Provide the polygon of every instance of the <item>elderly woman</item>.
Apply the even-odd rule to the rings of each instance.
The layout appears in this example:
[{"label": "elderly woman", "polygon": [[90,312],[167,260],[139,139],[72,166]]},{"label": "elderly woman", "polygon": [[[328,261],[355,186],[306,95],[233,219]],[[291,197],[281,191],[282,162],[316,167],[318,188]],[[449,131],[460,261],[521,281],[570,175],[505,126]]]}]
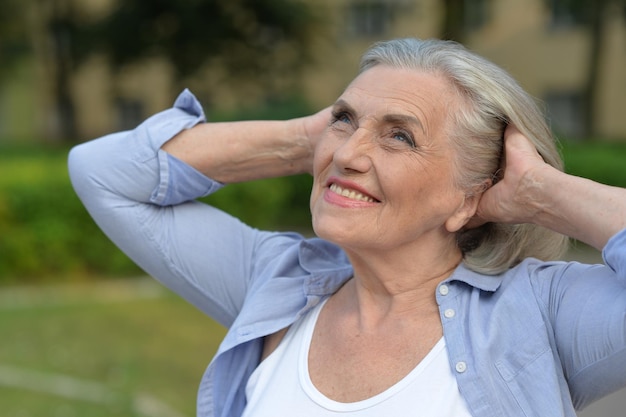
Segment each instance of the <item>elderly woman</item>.
[{"label": "elderly woman", "polygon": [[[198,396],[199,416],[474,416],[575,416],[575,411],[626,384],[626,207],[626,191],[564,174],[552,136],[533,100],[501,69],[452,42],[405,39],[377,44],[363,56],[360,73],[331,107],[311,116],[287,121],[206,123],[200,104],[189,92],[182,93],[172,108],[149,119],[133,131],[113,134],[77,147],[70,154],[70,173],[77,192],[98,224],[116,244],[149,273],[230,330],[203,377]],[[297,234],[260,231],[193,199],[217,191],[223,184],[306,172],[314,176],[310,205],[316,238],[306,239]],[[603,250],[606,266],[551,261],[565,248],[567,235]]]}]

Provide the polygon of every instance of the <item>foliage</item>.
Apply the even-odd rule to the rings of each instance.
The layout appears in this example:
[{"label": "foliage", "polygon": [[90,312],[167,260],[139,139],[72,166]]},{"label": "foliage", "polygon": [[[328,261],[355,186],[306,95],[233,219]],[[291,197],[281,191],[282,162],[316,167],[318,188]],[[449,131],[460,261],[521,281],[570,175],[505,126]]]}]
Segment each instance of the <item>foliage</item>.
[{"label": "foliage", "polygon": [[[92,276],[126,276],[139,274],[140,270],[110,242],[94,223],[76,196],[70,184],[66,167],[67,148],[11,149],[1,148],[0,153],[0,285],[18,281],[77,280]],[[301,230],[309,230],[308,193],[311,179],[307,176],[296,176],[239,184],[230,186],[205,200],[232,213],[246,222],[256,227],[271,229],[291,228]]]},{"label": "foliage", "polygon": [[19,4],[18,0],[2,0],[0,3],[0,61],[2,64],[0,67],[0,80],[9,73],[15,63],[27,53],[28,49],[28,40],[26,34],[23,29],[22,14],[23,11]]},{"label": "foliage", "polygon": [[466,34],[465,21],[468,10],[467,9],[468,3],[463,0],[444,0],[444,5],[440,37],[444,39],[452,40],[463,43]]},{"label": "foliage", "polygon": [[58,149],[31,153],[21,150],[10,151],[3,148],[0,154],[0,282],[9,282],[27,277],[43,281],[62,274],[70,278],[92,273],[103,272],[109,274],[129,274],[139,272],[104,236],[90,218],[78,200],[70,185],[65,162],[66,151]]},{"label": "foliage", "polygon": [[626,188],[626,171],[624,163],[626,159],[626,143],[622,142],[603,142],[595,139],[594,143],[586,142],[564,142],[562,145],[562,153],[565,163],[565,171],[574,175],[591,179],[601,183]]},{"label": "foliage", "polygon": [[295,229],[305,232],[310,228],[310,218],[308,204],[311,185],[311,177],[307,175],[302,175],[291,177],[286,177],[255,181],[240,184],[230,185],[217,193],[201,200],[221,209],[257,228],[275,230]]},{"label": "foliage", "polygon": [[208,111],[207,116],[209,121],[230,121],[253,120],[285,120],[293,118],[301,117],[312,114],[319,109],[313,109],[305,98],[297,94],[279,96],[267,101],[264,105],[255,105],[252,107],[243,107],[231,112],[221,111]]},{"label": "foliage", "polygon": [[15,0],[1,0],[0,8],[0,73],[20,56],[39,54],[38,59],[49,76],[59,130],[51,135],[72,141],[77,137],[75,98],[71,91],[72,79],[85,61],[96,54],[105,55],[113,70],[121,70],[128,65],[137,63],[149,57],[159,57],[169,63],[174,70],[175,82],[196,74],[208,64],[217,64],[227,75],[226,81],[234,82],[244,77],[253,77],[258,84],[265,84],[268,89],[272,86],[271,80],[293,81],[298,70],[309,61],[309,47],[313,32],[323,21],[315,15],[313,6],[294,0],[208,0],[204,1],[192,0],[122,0],[112,1],[109,13],[104,10],[95,13],[87,3],[68,0],[34,0],[27,2]]},{"label": "foliage", "polygon": [[119,0],[113,12],[96,25],[95,46],[106,53],[115,68],[151,56],[164,57],[176,70],[178,75],[182,77],[193,74],[216,56],[234,78],[259,75],[278,70],[291,70],[306,62],[309,38],[314,21],[312,9],[304,3],[287,0],[248,0],[238,1],[218,0],[208,1],[186,0],[173,1],[167,0],[144,1],[140,0]]}]

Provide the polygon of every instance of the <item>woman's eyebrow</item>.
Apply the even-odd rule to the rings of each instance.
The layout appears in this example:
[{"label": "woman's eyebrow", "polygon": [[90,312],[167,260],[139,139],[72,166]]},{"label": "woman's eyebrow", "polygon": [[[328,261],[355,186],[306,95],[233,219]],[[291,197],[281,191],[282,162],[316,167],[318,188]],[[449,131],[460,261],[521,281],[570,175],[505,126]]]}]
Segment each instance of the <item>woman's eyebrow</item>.
[{"label": "woman's eyebrow", "polygon": [[355,113],[354,109],[346,101],[342,99],[338,99],[333,105],[333,109],[341,109],[353,114]]},{"label": "woman's eyebrow", "polygon": [[[413,125],[419,128],[422,132],[426,133],[424,127],[420,120],[413,116],[402,114],[388,114],[383,117],[383,121],[388,124],[392,124]],[[343,99],[338,99],[333,105],[333,110],[342,110],[352,114],[356,114],[356,112],[352,106],[347,102]]]},{"label": "woman's eyebrow", "polygon": [[395,124],[414,125],[418,127],[421,131],[425,133],[424,127],[420,120],[414,117],[409,115],[399,114],[388,114],[383,117],[383,121],[389,124]]}]

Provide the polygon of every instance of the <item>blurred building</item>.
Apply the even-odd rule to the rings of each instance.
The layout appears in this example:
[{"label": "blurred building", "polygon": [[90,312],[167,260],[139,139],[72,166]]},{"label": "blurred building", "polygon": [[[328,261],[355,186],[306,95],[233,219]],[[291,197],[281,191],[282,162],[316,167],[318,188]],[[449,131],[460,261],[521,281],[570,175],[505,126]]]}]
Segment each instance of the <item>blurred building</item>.
[{"label": "blurred building", "polygon": [[[467,9],[461,22],[466,46],[508,70],[530,93],[546,104],[553,128],[560,135],[571,137],[584,135],[589,123],[585,118],[585,93],[593,59],[592,34],[577,14],[559,6],[564,2],[556,0],[461,0]],[[298,83],[298,91],[315,109],[330,104],[356,74],[359,56],[375,41],[398,37],[441,37],[445,1],[439,0],[299,0],[308,2],[324,16],[324,24],[315,40],[313,48],[314,62],[304,70]],[[93,58],[70,81],[72,97],[77,105],[77,125],[80,137],[86,139],[108,132],[131,127],[147,116],[171,105],[179,87],[173,81],[171,69],[166,62],[154,60],[135,65],[114,76],[101,58]],[[616,6],[616,10],[609,10],[603,21],[601,50],[598,56],[598,79],[592,115],[597,134],[601,138],[626,140],[626,13]],[[35,58],[35,65],[25,65],[9,86],[0,91],[0,136],[45,137],[55,131],[57,122],[47,84],[52,76],[46,68],[45,52]],[[263,104],[272,99],[259,87],[250,82],[235,86],[223,83],[219,68],[212,68],[187,83],[203,102],[208,111],[223,111]],[[104,13],[109,2],[102,0],[88,2],[78,0],[90,13]],[[39,40],[40,49],[45,49],[45,40]]]},{"label": "blurred building", "polygon": [[[559,134],[570,137],[578,137],[586,132],[584,93],[593,54],[591,30],[583,21],[584,17],[562,6],[563,0],[462,0],[465,4],[466,12],[462,22],[465,45],[506,69],[521,83],[524,88],[546,105],[553,129]],[[320,106],[332,100],[355,73],[360,54],[375,40],[402,37],[441,37],[444,11],[441,0],[323,0],[324,4],[333,11],[328,14],[332,29],[330,40],[320,48],[320,64],[305,75],[307,96]],[[626,139],[626,16],[626,11],[615,2],[615,7],[608,10],[603,19],[601,52],[598,57],[598,81],[593,116],[598,136],[608,139]],[[320,4],[321,0],[308,0]]]}]

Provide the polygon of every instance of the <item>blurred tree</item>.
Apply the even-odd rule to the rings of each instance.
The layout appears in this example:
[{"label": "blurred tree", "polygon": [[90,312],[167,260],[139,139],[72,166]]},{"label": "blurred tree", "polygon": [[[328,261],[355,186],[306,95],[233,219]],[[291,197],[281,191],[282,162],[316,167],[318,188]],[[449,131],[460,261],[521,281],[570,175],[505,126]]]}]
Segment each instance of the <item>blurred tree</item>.
[{"label": "blurred tree", "polygon": [[440,31],[440,38],[454,40],[461,43],[464,43],[468,34],[479,29],[488,22],[490,13],[490,7],[494,4],[489,0],[443,0],[443,7],[442,23]]},{"label": "blurred tree", "polygon": [[[72,80],[80,66],[92,52],[93,39],[91,26],[93,22],[88,13],[84,11],[80,1],[72,0],[32,0],[28,2],[19,1],[20,14],[17,23],[27,35],[29,43],[29,53],[34,56],[40,70],[49,82],[44,87],[49,88],[53,114],[51,118],[54,122],[49,128],[47,137],[63,141],[72,141],[77,140],[76,111],[71,89]],[[9,0],[18,5],[18,0]]]},{"label": "blurred tree", "polygon": [[0,80],[6,75],[20,59],[27,55],[29,50],[28,45],[28,40],[23,23],[23,9],[20,5],[19,0],[0,0]]},{"label": "blurred tree", "polygon": [[114,68],[153,56],[166,58],[174,67],[178,77],[184,77],[192,74],[214,59],[218,59],[234,77],[261,76],[273,71],[288,72],[284,69],[292,70],[310,59],[308,45],[316,20],[309,5],[293,0],[154,0],[148,2],[141,0],[120,0],[112,12],[99,23],[95,28],[98,49],[105,51]]},{"label": "blurred tree", "polygon": [[465,36],[465,26],[466,4],[466,0],[443,0],[443,19],[440,38],[445,39],[452,40],[463,43]]},{"label": "blurred tree", "polygon": [[605,41],[605,28],[607,20],[612,12],[621,10],[622,16],[626,19],[626,0],[546,0],[552,12],[552,25],[556,27],[562,26],[581,25],[589,31],[589,52],[587,72],[582,92],[584,128],[583,137],[592,137],[597,134],[597,127],[594,115],[595,111],[603,60]]},{"label": "blurred tree", "polygon": [[[54,106],[57,135],[60,139],[72,141],[77,140],[76,111],[70,87],[72,77],[82,61],[81,42],[86,42],[87,38],[83,36],[84,27],[81,26],[81,16],[72,0],[39,0],[35,10],[31,10],[41,31],[40,44],[34,48],[40,52],[51,80],[51,90]],[[35,36],[34,41],[38,41]]]},{"label": "blurred tree", "polygon": [[[282,77],[289,79],[299,67],[307,62],[310,57],[308,45],[317,22],[311,6],[295,0],[112,0],[109,13],[91,15],[82,2],[73,0],[34,0],[27,2],[16,0],[0,0],[0,35],[3,39],[9,34],[16,33],[7,39],[30,39],[34,50],[52,81],[51,92],[57,113],[55,117],[59,138],[69,140],[77,139],[75,108],[70,86],[75,73],[89,57],[97,53],[104,54],[114,71],[149,57],[165,58],[175,70],[176,82],[192,75],[208,64],[217,62],[231,78],[254,77],[259,83]],[[3,66],[6,54],[17,52],[16,43],[0,42]],[[20,13],[21,19],[13,18]],[[29,24],[25,25],[27,13]]]}]

